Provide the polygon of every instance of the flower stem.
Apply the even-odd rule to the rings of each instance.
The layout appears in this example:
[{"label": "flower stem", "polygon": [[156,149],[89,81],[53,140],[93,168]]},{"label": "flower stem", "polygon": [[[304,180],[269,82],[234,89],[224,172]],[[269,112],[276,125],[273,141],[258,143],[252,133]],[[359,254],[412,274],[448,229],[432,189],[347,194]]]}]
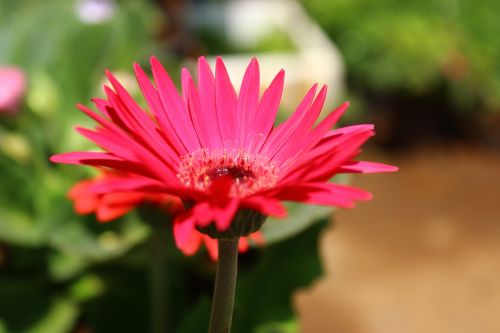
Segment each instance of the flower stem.
[{"label": "flower stem", "polygon": [[218,252],[219,258],[218,260],[211,314],[209,330],[209,333],[230,333],[233,312],[235,293],[237,270],[238,249],[239,237],[232,239],[219,239],[218,244]]}]

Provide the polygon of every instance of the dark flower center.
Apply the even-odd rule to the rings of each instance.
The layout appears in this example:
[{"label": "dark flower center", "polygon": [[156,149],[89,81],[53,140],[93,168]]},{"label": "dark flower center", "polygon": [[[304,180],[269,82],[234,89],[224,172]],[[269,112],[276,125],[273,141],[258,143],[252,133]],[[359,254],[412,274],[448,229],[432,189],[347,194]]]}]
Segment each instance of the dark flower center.
[{"label": "dark flower center", "polygon": [[[235,182],[240,183],[244,183],[256,177],[252,170],[245,169],[235,166],[220,166],[206,172],[206,176],[210,177],[211,180],[214,180],[220,177],[230,176]],[[204,177],[204,175],[200,175],[200,177]],[[199,179],[202,180],[204,179]]]}]

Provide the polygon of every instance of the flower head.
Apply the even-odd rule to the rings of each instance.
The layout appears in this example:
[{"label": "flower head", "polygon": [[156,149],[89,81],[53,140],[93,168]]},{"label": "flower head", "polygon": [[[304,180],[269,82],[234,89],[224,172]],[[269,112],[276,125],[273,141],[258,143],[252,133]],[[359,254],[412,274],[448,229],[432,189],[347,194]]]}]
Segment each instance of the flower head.
[{"label": "flower head", "polygon": [[[187,242],[193,228],[211,228],[221,232],[230,231],[232,226],[248,223],[249,217],[261,222],[265,216],[284,216],[287,212],[281,203],[286,200],[314,204],[353,208],[354,201],[371,199],[371,194],[362,190],[329,182],[330,178],[339,173],[366,173],[396,171],[395,167],[382,164],[354,160],[360,152],[360,146],[374,134],[373,125],[357,125],[331,130],[349,105],[345,103],[325,117],[320,123],[316,123],[326,98],[326,86],[318,90],[316,84],[311,88],[290,118],[279,125],[274,124],[284,85],[284,70],[280,71],[260,97],[259,63],[254,58],[247,67],[238,95],[231,83],[222,59],[217,57],[214,74],[204,57],[199,58],[197,84],[185,68],[182,72],[182,93],[178,92],[168,74],[157,59],[152,57],[151,62],[154,85],[139,65],[134,66],[139,86],[146,100],[149,111],[142,109],[111,73],[106,72],[112,86],[104,88],[107,99],[93,99],[99,113],[79,104],[80,109],[99,124],[95,130],[77,128],[79,132],[102,148],[104,152],[82,152],[61,154],[52,157],[53,162],[101,166],[136,174],[135,181],[125,180],[114,185],[123,190],[165,193],[179,196],[190,208],[177,216],[174,227],[177,244],[181,247]],[[241,234],[248,234],[261,226],[257,222],[255,227],[247,228]]]},{"label": "flower head", "polygon": [[[156,206],[172,216],[184,211],[184,207],[179,198],[163,193],[149,193],[137,191],[128,191],[114,190],[114,185],[125,179],[129,181],[136,176],[126,173],[107,170],[102,170],[101,174],[94,178],[81,181],[74,185],[69,191],[68,196],[74,203],[75,211],[79,214],[86,214],[95,213],[98,221],[103,222],[108,222],[116,219],[126,214],[139,206],[147,204]],[[218,256],[217,247],[217,240],[211,238],[193,229],[186,243],[179,249],[186,255],[193,255],[198,251],[202,244],[204,244],[211,258],[216,260]],[[262,245],[264,241],[260,232],[255,232],[247,238],[243,237],[240,239],[239,248],[239,252],[246,252],[249,248],[249,240],[253,242],[257,245]]]}]

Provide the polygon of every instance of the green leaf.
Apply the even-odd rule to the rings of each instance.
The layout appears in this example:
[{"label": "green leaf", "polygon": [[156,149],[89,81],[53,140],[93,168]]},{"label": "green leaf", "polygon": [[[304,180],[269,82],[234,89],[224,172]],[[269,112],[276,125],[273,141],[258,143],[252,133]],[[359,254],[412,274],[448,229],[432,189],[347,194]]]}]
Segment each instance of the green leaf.
[{"label": "green leaf", "polygon": [[47,314],[32,327],[25,331],[25,333],[65,333],[69,332],[75,321],[79,313],[78,307],[73,303],[63,298],[55,300],[49,309]]},{"label": "green leaf", "polygon": [[298,289],[306,287],[322,274],[321,262],[318,251],[318,241],[321,232],[328,222],[326,219],[312,225],[302,233],[283,241],[262,249],[262,253],[257,262],[249,267],[242,266],[238,280],[233,331],[240,333],[251,333],[257,327],[265,323],[290,320],[294,315],[291,296]]},{"label": "green leaf", "polygon": [[1,273],[0,279],[0,315],[5,327],[11,332],[38,333],[64,333],[69,332],[79,314],[78,306],[64,295],[63,286],[52,284],[44,273],[43,266],[39,261],[42,251],[30,249],[16,249],[17,258],[11,258],[12,266],[11,272]]},{"label": "green leaf", "polygon": [[121,256],[134,246],[145,240],[148,235],[149,230],[147,226],[132,218],[125,218],[119,221],[115,221],[111,226],[97,224],[95,226],[103,230],[99,233],[91,232],[85,225],[84,221],[68,221],[54,229],[50,237],[50,244],[55,248],[69,255],[80,257],[92,261],[102,261],[107,260]]},{"label": "green leaf", "polygon": [[33,246],[39,244],[41,236],[37,229],[35,224],[31,218],[22,212],[14,211],[9,211],[3,207],[0,211],[0,240],[12,243]]},{"label": "green leaf", "polygon": [[258,327],[255,331],[255,333],[295,333],[299,332],[299,325],[296,319],[295,318],[291,319],[292,320],[281,322],[275,322],[264,324]]},{"label": "green leaf", "polygon": [[263,233],[266,244],[270,244],[281,241],[294,236],[308,228],[311,225],[333,213],[334,209],[330,207],[320,207],[302,204],[300,203],[286,203],[285,205],[288,212],[288,217],[284,219],[277,219],[271,218],[267,221],[266,221],[261,230]]}]

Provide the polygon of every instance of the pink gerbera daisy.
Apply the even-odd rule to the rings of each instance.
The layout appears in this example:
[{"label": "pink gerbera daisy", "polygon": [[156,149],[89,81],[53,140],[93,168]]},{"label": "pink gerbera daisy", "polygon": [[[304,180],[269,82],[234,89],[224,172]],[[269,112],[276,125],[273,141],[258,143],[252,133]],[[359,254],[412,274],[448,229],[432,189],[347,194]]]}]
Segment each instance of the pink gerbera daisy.
[{"label": "pink gerbera daisy", "polygon": [[149,111],[140,107],[111,73],[106,72],[112,87],[104,86],[107,99],[93,99],[99,112],[95,112],[82,105],[77,106],[98,124],[97,129],[76,128],[81,134],[102,148],[104,152],[80,152],[57,155],[51,158],[53,162],[99,166],[132,173],[138,176],[113,183],[114,189],[172,194],[181,197],[188,209],[176,217],[174,228],[177,244],[182,247],[195,227],[217,238],[232,238],[250,234],[258,229],[267,216],[283,216],[287,213],[281,201],[290,201],[342,207],[353,207],[355,201],[371,199],[371,194],[363,190],[329,182],[334,175],[341,173],[369,173],[395,171],[397,167],[381,164],[354,160],[360,152],[360,146],[374,134],[373,125],[357,125],[331,130],[348,106],[346,102],[316,124],[326,97],[326,86],[317,92],[317,84],[309,90],[290,118],[279,125],[274,124],[284,86],[284,70],[280,71],[260,97],[259,63],[254,58],[246,69],[239,93],[233,88],[222,59],[217,57],[214,75],[205,58],[199,57],[197,85],[185,68],[182,72],[182,94],[179,93],[168,74],[156,58],[152,57],[151,62],[154,85],[138,64],[134,66],[139,86],[147,103]]}]

